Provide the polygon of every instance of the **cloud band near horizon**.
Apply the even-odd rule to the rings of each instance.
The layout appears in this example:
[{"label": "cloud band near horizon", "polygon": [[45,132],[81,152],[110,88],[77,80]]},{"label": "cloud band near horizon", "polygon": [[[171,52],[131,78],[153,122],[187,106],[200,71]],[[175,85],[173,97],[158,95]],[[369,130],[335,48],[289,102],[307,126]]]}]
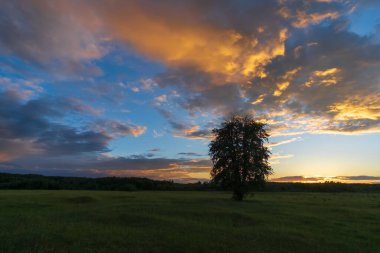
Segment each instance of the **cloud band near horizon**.
[{"label": "cloud band near horizon", "polygon": [[[380,46],[378,15],[371,10],[380,10],[378,1],[329,0],[264,1],[192,0],[93,1],[81,0],[36,1],[0,1],[0,160],[4,170],[13,166],[19,169],[44,172],[69,173],[76,170],[91,173],[95,171],[110,171],[109,166],[121,161],[127,174],[139,174],[141,163],[133,165],[141,154],[158,147],[163,150],[147,159],[151,165],[149,177],[205,178],[207,169],[202,165],[189,169],[187,162],[206,157],[205,143],[212,138],[209,132],[231,113],[247,113],[267,124],[273,138],[268,146],[274,151],[273,166],[281,168],[280,159],[300,159],[287,150],[309,140],[303,136],[313,135],[318,140],[318,135],[375,136],[369,145],[373,149],[359,154],[364,157],[373,150],[379,150],[375,140],[380,132]],[[368,162],[365,174],[371,173],[376,176],[379,161],[372,157]],[[303,174],[281,171],[280,175]],[[113,175],[123,175],[119,166]],[[298,167],[309,166],[299,161]]]}]

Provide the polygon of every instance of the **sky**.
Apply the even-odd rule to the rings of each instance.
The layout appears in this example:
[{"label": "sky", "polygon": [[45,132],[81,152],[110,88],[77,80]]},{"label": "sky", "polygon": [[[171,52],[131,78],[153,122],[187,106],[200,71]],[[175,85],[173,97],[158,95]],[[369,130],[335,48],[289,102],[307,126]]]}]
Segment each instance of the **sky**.
[{"label": "sky", "polygon": [[376,0],[181,0],[100,1],[72,0],[0,0],[0,172],[69,176],[103,177],[108,176],[133,176],[182,182],[206,181],[210,179],[211,162],[208,156],[208,145],[213,136],[209,133],[232,113],[250,114],[259,122],[266,123],[271,136],[268,145],[272,153],[270,162],[274,172],[269,179],[275,181],[320,182],[329,181],[368,183],[380,183],[380,3]]}]

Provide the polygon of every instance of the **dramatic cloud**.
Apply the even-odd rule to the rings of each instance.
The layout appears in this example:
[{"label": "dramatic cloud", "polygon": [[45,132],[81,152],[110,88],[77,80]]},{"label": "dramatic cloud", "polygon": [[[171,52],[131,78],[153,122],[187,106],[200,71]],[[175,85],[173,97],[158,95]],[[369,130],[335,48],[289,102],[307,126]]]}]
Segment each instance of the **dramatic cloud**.
[{"label": "dramatic cloud", "polygon": [[[105,172],[114,175],[133,173],[152,177],[197,178],[209,168],[203,160],[157,158],[154,151],[134,156],[114,157],[110,145],[113,140],[121,140],[126,136],[138,137],[147,132],[147,127],[134,124],[126,116],[146,121],[156,139],[169,132],[172,136],[188,139],[207,140],[212,138],[210,132],[224,117],[234,113],[252,113],[258,121],[267,123],[272,136],[294,136],[307,133],[355,135],[380,132],[380,42],[378,34],[358,34],[352,29],[350,15],[357,11],[378,5],[378,1],[328,0],[279,0],[275,1],[257,0],[238,1],[222,0],[193,0],[89,1],[85,0],[0,1],[0,159],[4,168],[39,168],[47,170],[87,170],[94,174]],[[300,137],[291,137],[267,145],[274,147],[300,140]],[[272,164],[291,156],[278,153],[271,160]],[[182,153],[175,152],[173,156],[198,157],[194,152]]]},{"label": "dramatic cloud", "polygon": [[[361,37],[345,30],[336,30],[335,24],[323,27],[315,27],[308,29],[307,33],[299,32],[292,42],[288,43],[285,56],[267,66],[268,77],[255,82],[256,88],[249,91],[253,96],[253,101],[263,95],[261,102],[254,105],[261,115],[275,115],[274,119],[278,121],[279,125],[285,121],[293,130],[320,133],[349,133],[376,132],[380,131],[379,110],[380,102],[379,97],[380,87],[379,82],[380,76],[377,70],[380,66],[380,45],[372,41],[371,37]],[[276,87],[272,88],[273,92],[269,92],[274,83],[278,83]],[[284,112],[283,115],[279,114],[279,110]],[[297,54],[291,53],[297,49]],[[301,46],[303,50],[298,50]]]},{"label": "dramatic cloud", "polygon": [[[286,39],[279,43],[284,47],[281,54],[268,56],[268,60],[260,59],[260,66],[254,66],[255,71],[250,72],[242,78],[232,78],[228,75],[222,76],[199,66],[174,66],[166,73],[159,75],[156,79],[159,84],[165,87],[168,85],[179,89],[183,95],[178,103],[191,114],[198,112],[209,111],[217,115],[224,115],[241,111],[255,114],[259,118],[266,119],[271,126],[273,135],[288,135],[309,132],[316,133],[359,134],[380,131],[378,113],[380,102],[378,97],[380,77],[377,70],[380,65],[380,46],[372,36],[361,36],[348,31],[344,15],[353,10],[354,4],[334,2],[320,1],[311,2],[294,1],[290,5],[296,14],[285,15],[280,12],[279,22],[270,28],[272,33],[276,34],[275,30],[281,31],[280,27],[287,28]],[[274,11],[258,3],[253,11]],[[331,21],[323,26],[316,25],[326,19]],[[275,48],[271,43],[258,40],[270,47]],[[242,26],[235,26],[236,31],[244,30]],[[259,36],[253,31],[249,31],[251,36]],[[263,23],[270,22],[261,16]],[[249,54],[248,50],[243,50],[244,54]],[[285,0],[278,3],[285,4]],[[286,25],[289,20],[290,26]]]},{"label": "dramatic cloud", "polygon": [[[268,4],[263,2],[249,3],[232,3],[228,1],[210,1],[206,3],[202,1],[174,1],[168,0],[157,3],[153,1],[115,1],[113,5],[105,4],[99,4],[94,6],[114,37],[129,43],[144,55],[160,60],[173,67],[192,66],[208,73],[220,74],[234,79],[254,73],[261,73],[260,66],[275,56],[283,54],[283,44],[287,31],[271,22],[272,28],[270,33],[266,32],[266,27],[250,27],[241,20],[236,20],[236,16],[240,14],[245,18],[260,16],[265,17],[263,12],[275,14],[276,4]],[[251,18],[247,22],[260,21]],[[267,43],[259,43],[259,39],[263,39]]]},{"label": "dramatic cloud", "polygon": [[79,131],[78,129],[55,122],[54,119],[61,118],[64,112],[75,109],[77,105],[65,100],[36,99],[22,103],[8,93],[1,93],[0,100],[0,136],[1,142],[0,149],[1,157],[5,160],[18,156],[37,154],[65,154],[100,151],[107,151],[106,145],[110,138],[103,134],[90,131]]},{"label": "dramatic cloud", "polygon": [[83,130],[79,127],[70,126],[59,122],[68,113],[86,113],[93,112],[89,108],[76,99],[54,98],[44,98],[34,99],[24,102],[20,101],[18,97],[13,96],[13,93],[4,92],[0,94],[0,160],[5,161],[10,160],[18,157],[36,155],[56,156],[65,155],[75,155],[89,153],[100,153],[108,151],[108,143],[117,135],[130,135],[137,136],[141,134],[145,131],[145,127],[132,125],[123,124],[115,121],[106,122],[107,131],[91,130]]},{"label": "dramatic cloud", "polygon": [[[0,30],[3,35],[0,44],[5,51],[44,66],[81,70],[92,65],[91,60],[100,58],[105,54],[104,43],[119,41],[136,50],[146,57],[164,63],[169,70],[153,79],[143,79],[141,87],[133,87],[134,91],[147,90],[158,84],[163,87],[169,86],[179,90],[182,98],[179,104],[191,113],[207,110],[220,116],[239,111],[247,111],[263,117],[278,118],[279,124],[291,124],[286,128],[297,128],[301,132],[347,133],[379,132],[378,97],[368,96],[379,93],[379,73],[380,45],[370,36],[363,37],[348,31],[346,15],[352,13],[357,7],[356,1],[238,1],[159,1],[115,1],[111,2],[65,1],[50,2],[46,1],[3,1],[1,5],[3,20]],[[295,121],[316,116],[320,117],[318,121],[302,126]],[[164,94],[156,98],[156,105],[168,100]],[[274,111],[286,111],[283,117],[273,116]],[[364,98],[365,101],[355,102],[357,97]]]}]

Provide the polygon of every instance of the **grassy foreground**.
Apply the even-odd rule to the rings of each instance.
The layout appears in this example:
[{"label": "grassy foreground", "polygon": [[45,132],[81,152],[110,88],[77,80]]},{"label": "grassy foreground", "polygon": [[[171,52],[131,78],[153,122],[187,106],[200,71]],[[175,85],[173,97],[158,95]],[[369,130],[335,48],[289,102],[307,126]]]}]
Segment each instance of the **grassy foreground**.
[{"label": "grassy foreground", "polygon": [[107,192],[85,191],[14,191],[2,190],[0,194],[0,252],[81,252],[248,252],[380,252],[380,194],[346,193],[260,193],[241,203],[231,202],[229,194],[218,192]]}]

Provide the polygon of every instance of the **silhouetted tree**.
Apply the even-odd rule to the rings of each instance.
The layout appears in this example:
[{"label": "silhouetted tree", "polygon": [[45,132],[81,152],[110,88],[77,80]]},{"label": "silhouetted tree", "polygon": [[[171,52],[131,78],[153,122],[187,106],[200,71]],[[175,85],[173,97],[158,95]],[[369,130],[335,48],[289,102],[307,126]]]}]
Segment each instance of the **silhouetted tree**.
[{"label": "silhouetted tree", "polygon": [[211,174],[213,183],[221,184],[225,189],[232,189],[233,193],[233,199],[240,201],[248,191],[250,184],[261,183],[265,182],[267,176],[273,172],[268,161],[270,154],[268,148],[264,145],[268,140],[269,135],[266,130],[266,125],[255,121],[249,116],[233,116],[221,123],[221,127],[211,130],[215,137],[209,146],[209,154],[213,163],[213,168]]}]

